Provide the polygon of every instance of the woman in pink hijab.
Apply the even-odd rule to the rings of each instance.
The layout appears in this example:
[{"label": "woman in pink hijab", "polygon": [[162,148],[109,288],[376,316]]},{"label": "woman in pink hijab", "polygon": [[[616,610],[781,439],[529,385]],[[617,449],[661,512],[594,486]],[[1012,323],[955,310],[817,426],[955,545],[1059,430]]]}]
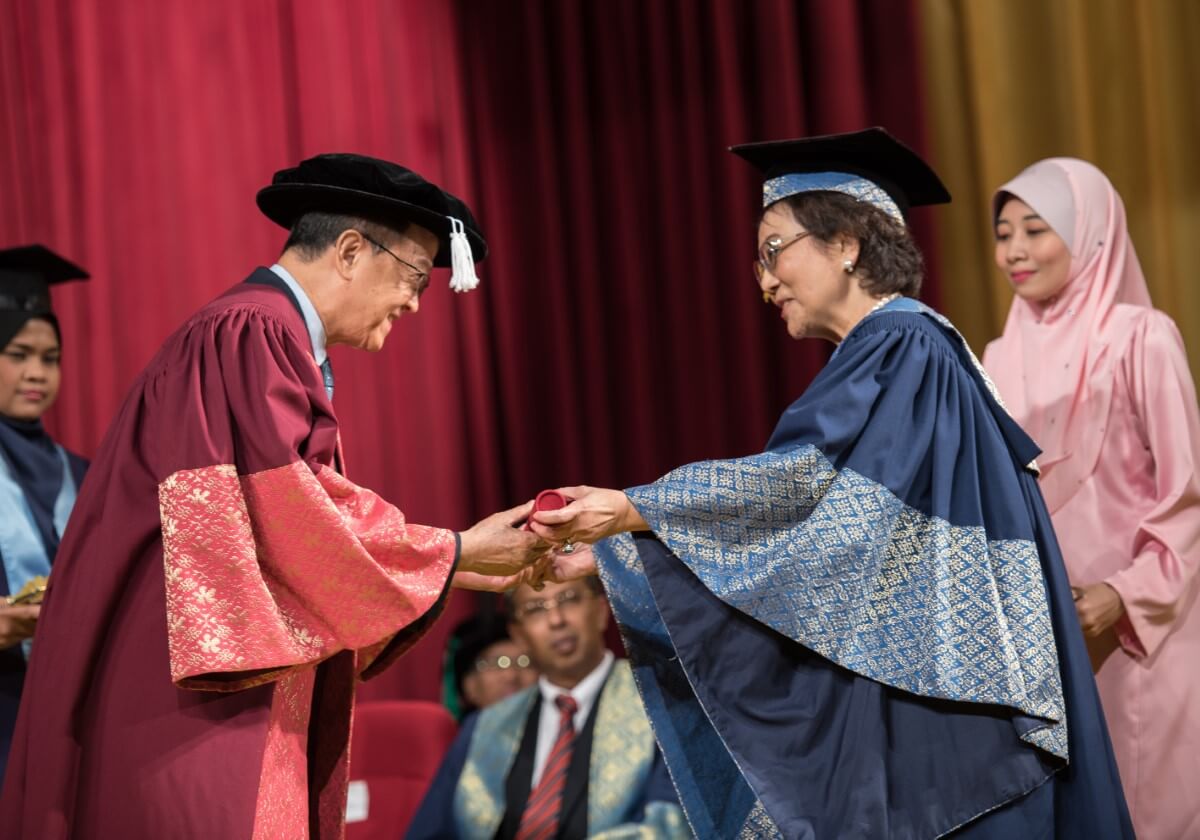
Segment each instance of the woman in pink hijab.
[{"label": "woman in pink hijab", "polygon": [[1128,231],[1122,200],[1103,173],[1087,162],[1054,157],[1034,164],[998,190],[993,201],[997,261],[1016,293],[1002,336],[987,347],[983,362],[1012,414],[1041,447],[1041,484],[1076,597],[1077,611],[1088,645],[1135,829],[1142,840],[1200,837],[1200,607],[1195,606],[1200,585],[1200,412],[1181,337],[1171,318],[1154,308]]}]

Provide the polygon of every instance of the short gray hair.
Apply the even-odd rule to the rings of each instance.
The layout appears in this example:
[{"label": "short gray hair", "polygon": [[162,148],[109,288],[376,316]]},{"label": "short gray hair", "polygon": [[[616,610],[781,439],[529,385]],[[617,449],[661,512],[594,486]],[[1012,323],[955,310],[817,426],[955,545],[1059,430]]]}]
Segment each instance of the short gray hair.
[{"label": "short gray hair", "polygon": [[[306,261],[315,259],[336,242],[339,236],[346,230],[356,230],[377,241],[387,239],[396,234],[403,234],[409,225],[398,228],[386,225],[361,217],[343,214],[320,212],[308,212],[300,216],[293,225],[283,250],[295,249],[300,258]],[[372,242],[373,250],[378,251],[379,247]]]}]

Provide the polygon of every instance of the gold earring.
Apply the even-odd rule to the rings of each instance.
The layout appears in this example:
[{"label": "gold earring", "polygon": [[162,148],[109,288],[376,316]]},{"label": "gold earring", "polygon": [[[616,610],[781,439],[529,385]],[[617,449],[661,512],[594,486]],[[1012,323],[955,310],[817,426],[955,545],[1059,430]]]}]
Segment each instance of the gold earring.
[{"label": "gold earring", "polygon": [[768,304],[772,302],[772,295],[768,291],[764,290],[762,293],[763,302]]}]

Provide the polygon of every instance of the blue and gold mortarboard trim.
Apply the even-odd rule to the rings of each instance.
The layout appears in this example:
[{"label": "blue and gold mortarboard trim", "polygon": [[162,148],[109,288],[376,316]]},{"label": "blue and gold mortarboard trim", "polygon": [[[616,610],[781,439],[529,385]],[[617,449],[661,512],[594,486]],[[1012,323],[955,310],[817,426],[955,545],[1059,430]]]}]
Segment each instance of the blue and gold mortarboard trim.
[{"label": "blue and gold mortarboard trim", "polygon": [[843,193],[880,209],[902,224],[911,207],[949,202],[950,195],[933,169],[918,155],[883,129],[877,127],[849,133],[746,144],[730,147],[732,151],[756,167],[762,175],[764,207],[787,197],[807,192],[828,191]]},{"label": "blue and gold mortarboard trim", "polygon": [[763,183],[763,207],[765,208],[779,200],[802,193],[820,191],[838,192],[878,207],[901,224],[905,224],[904,216],[896,202],[878,184],[859,176],[841,172],[819,172],[815,173],[791,173],[768,179]]}]

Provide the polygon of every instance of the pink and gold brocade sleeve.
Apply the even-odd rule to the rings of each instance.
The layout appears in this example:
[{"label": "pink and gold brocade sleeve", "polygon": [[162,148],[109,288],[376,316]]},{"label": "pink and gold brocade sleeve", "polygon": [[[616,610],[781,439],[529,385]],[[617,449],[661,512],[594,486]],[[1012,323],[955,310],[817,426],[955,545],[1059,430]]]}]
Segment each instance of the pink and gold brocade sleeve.
[{"label": "pink and gold brocade sleeve", "polygon": [[344,649],[360,650],[360,671],[386,650],[393,659],[395,634],[427,626],[443,598],[456,558],[456,535],[451,531],[407,523],[401,511],[325,466],[314,471],[304,461],[240,477],[232,464],[179,470],[160,483],[159,497],[163,539],[171,678],[183,687],[233,691],[276,678],[287,669],[314,664]]}]

